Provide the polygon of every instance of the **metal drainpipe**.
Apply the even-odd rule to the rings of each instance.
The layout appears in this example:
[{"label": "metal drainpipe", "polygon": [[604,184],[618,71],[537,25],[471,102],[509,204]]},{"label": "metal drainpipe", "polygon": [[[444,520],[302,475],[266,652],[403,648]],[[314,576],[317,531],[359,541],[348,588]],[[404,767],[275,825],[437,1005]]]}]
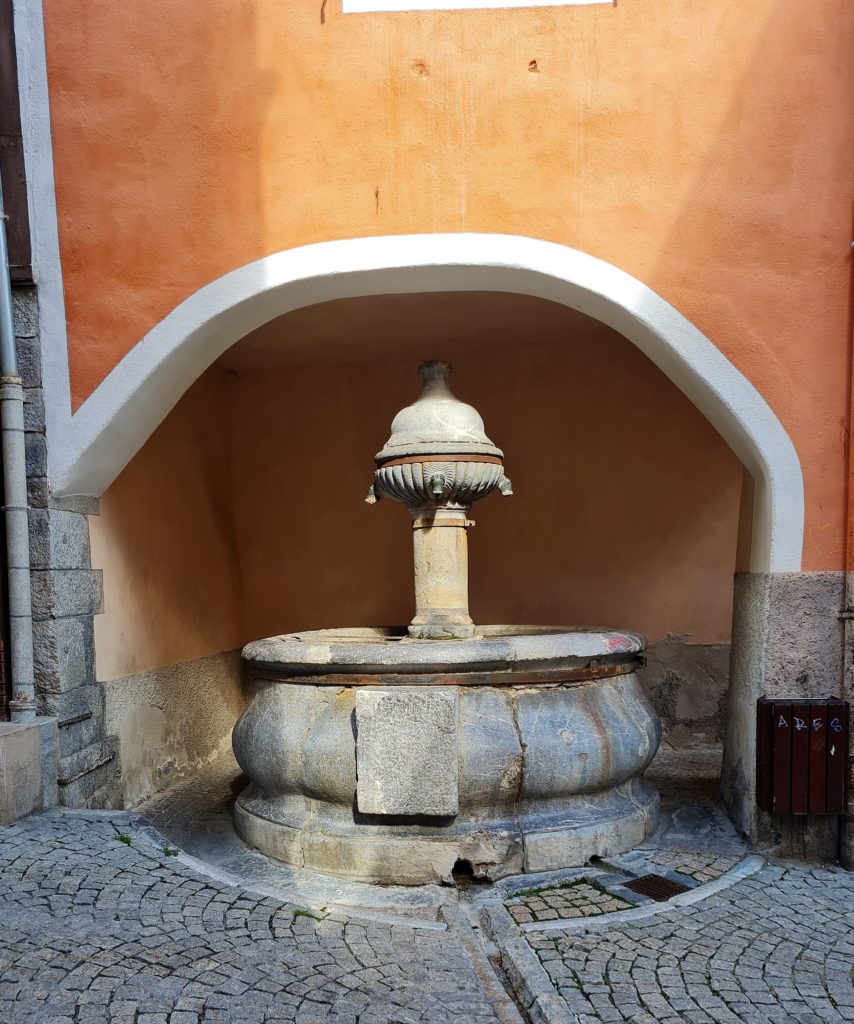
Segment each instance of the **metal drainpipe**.
[{"label": "metal drainpipe", "polygon": [[33,721],[36,716],[34,679],[29,531],[27,500],[24,423],[23,411],[24,395],[21,379],[18,375],[6,230],[6,217],[0,184],[0,322],[0,434],[2,450],[8,578],[12,696],[9,706],[12,722]]},{"label": "metal drainpipe", "polygon": [[[854,273],[852,273],[850,289],[850,310],[851,342],[849,347],[850,373],[849,400],[848,408],[849,424],[847,459],[847,497],[844,575],[845,582],[844,607],[840,616],[843,621],[843,697],[850,700],[854,697],[854,621]],[[849,870],[854,870],[854,750],[849,749],[849,799],[847,813],[842,816],[840,824],[839,862]],[[854,251],[854,241],[850,247]]]}]

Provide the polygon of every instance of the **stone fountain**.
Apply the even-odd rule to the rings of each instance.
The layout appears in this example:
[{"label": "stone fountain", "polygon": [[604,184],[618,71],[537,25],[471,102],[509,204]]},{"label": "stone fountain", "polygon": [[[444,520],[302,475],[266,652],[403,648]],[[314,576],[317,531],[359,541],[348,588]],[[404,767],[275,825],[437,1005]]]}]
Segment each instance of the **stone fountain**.
[{"label": "stone fountain", "polygon": [[476,409],[456,399],[448,388],[449,364],[433,362],[422,365],[423,394],[394,418],[391,437],[376,457],[376,471],[367,501],[391,498],[408,506],[413,526],[416,614],[408,629],[350,628],[287,634],[250,643],[243,651],[254,685],[253,699],[233,730],[234,754],[251,782],[235,802],[235,826],[246,843],[288,864],[368,882],[416,884],[450,880],[455,871],[486,879],[581,865],[592,856],[621,853],[644,840],[657,825],[658,794],[641,776],[657,750],[661,726],[636,677],[646,642],[637,633],[530,626],[474,626],[468,611],[467,535],[472,504],[494,491],[512,494],[501,451],[488,438]]}]

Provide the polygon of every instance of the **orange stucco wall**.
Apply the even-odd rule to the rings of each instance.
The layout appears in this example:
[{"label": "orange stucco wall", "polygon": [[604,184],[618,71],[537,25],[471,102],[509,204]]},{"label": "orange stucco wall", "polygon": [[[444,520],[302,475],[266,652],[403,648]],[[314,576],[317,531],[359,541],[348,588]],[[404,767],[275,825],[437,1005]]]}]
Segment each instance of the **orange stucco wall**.
[{"label": "orange stucco wall", "polygon": [[74,401],[79,404],[140,337],[182,299],[219,274],[267,253],[330,238],[426,231],[499,231],[547,238],[605,258],[655,288],[703,330],[761,390],[791,435],[801,458],[806,483],[805,569],[840,568],[843,536],[851,203],[854,6],[847,0],[626,0],[607,6],[386,15],[340,15],[337,0],[194,0],[74,5],[44,0],[60,232]]},{"label": "orange stucco wall", "polygon": [[[299,365],[275,365],[275,353],[261,348],[227,356],[202,377],[106,493],[94,528],[93,561],[104,570],[105,613],[97,618],[98,677],[106,679],[226,650],[259,637],[298,629],[407,622],[413,614],[411,528],[404,507],[386,500],[371,508],[362,500],[373,475],[372,455],[386,440],[392,415],[420,390],[415,366],[436,349],[425,326],[421,338],[400,341],[402,351],[390,357],[328,362],[306,343]],[[524,301],[529,334],[496,348],[489,338],[441,349],[455,363],[454,390],[481,411],[490,436],[503,447],[516,494],[509,500],[493,496],[474,506],[470,542],[470,605],[475,621],[619,626],[641,630],[652,641],[674,632],[702,644],[729,640],[742,471],[741,464],[690,402],[632,345],[612,331],[557,337],[560,320],[536,320],[538,304]],[[361,301],[342,304],[329,318],[290,314],[311,339],[337,321],[350,323],[368,345],[383,318],[393,334],[409,309],[397,298],[391,309]],[[482,304],[479,318],[522,322],[510,302]],[[272,330],[288,335],[286,317]]]},{"label": "orange stucco wall", "polygon": [[95,618],[96,664],[98,679],[105,681],[239,647],[243,643],[241,581],[231,498],[231,475],[228,457],[227,376],[214,368],[197,381],[101,499],[101,516],[89,518],[93,565],[103,569],[104,613]]}]

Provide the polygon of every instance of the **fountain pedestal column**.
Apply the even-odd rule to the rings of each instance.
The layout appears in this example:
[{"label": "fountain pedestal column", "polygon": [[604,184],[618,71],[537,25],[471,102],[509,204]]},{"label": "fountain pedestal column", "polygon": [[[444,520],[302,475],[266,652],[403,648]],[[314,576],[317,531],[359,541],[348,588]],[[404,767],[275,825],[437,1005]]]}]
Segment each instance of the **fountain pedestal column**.
[{"label": "fountain pedestal column", "polygon": [[441,509],[435,511],[418,509],[413,514],[414,573],[416,613],[409,628],[410,636],[423,639],[437,639],[449,636],[464,638],[474,636],[476,631],[468,610],[468,566],[467,529],[472,523],[465,510]]}]

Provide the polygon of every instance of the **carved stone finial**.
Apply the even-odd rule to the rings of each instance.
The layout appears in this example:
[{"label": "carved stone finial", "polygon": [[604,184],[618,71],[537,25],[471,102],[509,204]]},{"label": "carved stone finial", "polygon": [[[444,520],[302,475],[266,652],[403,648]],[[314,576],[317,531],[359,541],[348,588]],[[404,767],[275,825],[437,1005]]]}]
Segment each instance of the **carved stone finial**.
[{"label": "carved stone finial", "polygon": [[473,407],[455,398],[447,382],[453,367],[444,361],[428,361],[418,368],[424,384],[419,398],[394,416],[391,436],[376,457],[377,470],[366,500],[371,504],[385,496],[402,502],[409,508],[414,528],[416,615],[408,630],[411,636],[422,639],[468,638],[476,634],[468,609],[467,528],[474,523],[467,517],[472,504],[497,489],[504,495],[513,493],[510,482],[503,474],[503,452],[487,437],[481,417]]}]

